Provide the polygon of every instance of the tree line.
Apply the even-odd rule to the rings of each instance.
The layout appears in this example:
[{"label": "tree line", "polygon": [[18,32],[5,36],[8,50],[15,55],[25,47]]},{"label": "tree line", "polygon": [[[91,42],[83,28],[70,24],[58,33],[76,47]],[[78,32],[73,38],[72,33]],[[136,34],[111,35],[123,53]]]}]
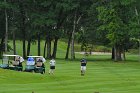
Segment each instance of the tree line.
[{"label": "tree line", "polygon": [[[88,48],[92,49],[95,44],[99,44],[108,46],[112,47],[112,59],[116,61],[119,60],[125,59],[125,53],[128,49],[134,45],[139,45],[140,35],[140,26],[139,19],[140,5],[139,7],[140,1],[138,0],[0,0],[0,56],[3,52],[7,52],[10,48],[8,44],[8,39],[13,39],[13,50],[16,55],[16,40],[22,40],[22,44],[23,56],[25,58],[30,55],[30,51],[31,43],[37,40],[38,50],[38,55],[41,55],[40,41],[45,40],[43,56],[49,58],[53,57],[56,58],[57,49],[58,41],[59,39],[63,38],[67,39],[67,49],[65,59],[67,59],[71,56],[71,59],[75,59],[75,54],[74,45],[75,41],[81,43],[81,48],[86,52]],[[25,45],[27,41],[27,46]],[[52,46],[53,50],[51,52]],[[71,54],[69,56],[69,51]],[[46,53],[47,51],[47,55],[45,55]],[[53,43],[53,47],[52,44],[50,44]]]}]

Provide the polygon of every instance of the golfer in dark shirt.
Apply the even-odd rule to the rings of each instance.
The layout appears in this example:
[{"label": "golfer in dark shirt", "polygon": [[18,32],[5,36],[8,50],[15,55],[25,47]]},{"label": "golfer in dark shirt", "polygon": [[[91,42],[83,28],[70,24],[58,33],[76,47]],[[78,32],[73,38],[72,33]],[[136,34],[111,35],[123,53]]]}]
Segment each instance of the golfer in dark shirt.
[{"label": "golfer in dark shirt", "polygon": [[81,76],[84,76],[85,75],[86,67],[87,62],[86,59],[83,58],[80,62],[81,62]]}]

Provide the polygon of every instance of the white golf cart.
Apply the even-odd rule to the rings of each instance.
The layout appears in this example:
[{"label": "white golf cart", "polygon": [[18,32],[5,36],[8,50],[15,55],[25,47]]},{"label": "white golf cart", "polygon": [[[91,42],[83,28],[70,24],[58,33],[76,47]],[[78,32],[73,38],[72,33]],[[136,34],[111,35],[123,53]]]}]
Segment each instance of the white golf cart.
[{"label": "white golf cart", "polygon": [[44,62],[46,62],[45,58],[42,56],[28,56],[28,59],[26,63],[25,71],[28,72],[32,72],[44,74],[45,72],[45,67]]},{"label": "white golf cart", "polygon": [[23,67],[22,68],[22,63],[24,60],[21,56],[17,55],[9,55],[5,54],[3,55],[2,64],[1,63],[0,68],[13,70],[20,71],[22,71]]}]

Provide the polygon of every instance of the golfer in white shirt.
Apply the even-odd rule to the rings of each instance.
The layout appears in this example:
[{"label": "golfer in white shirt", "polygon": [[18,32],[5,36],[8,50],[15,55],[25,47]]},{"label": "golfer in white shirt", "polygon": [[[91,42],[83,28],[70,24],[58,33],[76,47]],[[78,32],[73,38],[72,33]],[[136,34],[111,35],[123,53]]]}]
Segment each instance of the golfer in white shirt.
[{"label": "golfer in white shirt", "polygon": [[56,62],[53,58],[51,61],[50,59],[50,67],[49,74],[54,74],[55,66]]}]

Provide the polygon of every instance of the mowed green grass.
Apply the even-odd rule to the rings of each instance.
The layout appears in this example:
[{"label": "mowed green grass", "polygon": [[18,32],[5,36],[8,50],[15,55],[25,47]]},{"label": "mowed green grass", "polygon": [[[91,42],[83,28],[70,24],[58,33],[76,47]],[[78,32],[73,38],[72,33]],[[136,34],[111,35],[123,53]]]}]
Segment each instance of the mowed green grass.
[{"label": "mowed green grass", "polygon": [[[80,60],[83,56],[84,55],[76,54],[76,58],[74,61],[68,60],[64,60],[67,44],[64,42],[59,41],[58,46],[57,56],[56,63],[56,68],[55,73],[54,75],[50,75],[48,74],[49,68],[49,62],[48,58],[46,64],[45,62],[46,68],[46,73],[43,75],[38,73],[34,73],[20,72],[8,70],[0,69],[0,93],[52,93],[93,93],[97,92],[102,93],[140,93],[140,63],[138,60],[139,56],[135,55],[127,55],[127,61],[123,62],[114,62],[110,60],[111,56],[107,55],[95,55],[86,57],[88,61],[86,75],[84,76],[80,76]],[[17,54],[21,55],[22,57],[22,45],[21,41],[16,41],[17,49]],[[31,49],[31,54],[33,55],[37,55],[37,44],[32,44]],[[41,43],[41,54],[43,54],[43,50],[44,42],[43,40]],[[10,40],[9,44],[12,46],[12,42]]]},{"label": "mowed green grass", "polygon": [[31,92],[38,93],[92,93],[96,92],[103,93],[140,93],[140,64],[137,60],[139,56],[133,55],[129,55],[130,59],[128,61],[124,62],[113,62],[108,59],[111,57],[106,55],[102,56],[103,55],[98,56],[94,55],[95,56],[90,56],[87,58],[88,60],[86,75],[84,76],[80,76],[80,64],[79,60],[81,59],[77,59],[74,61],[68,61],[61,59],[56,59],[57,64],[56,65],[55,75],[50,75],[48,74],[49,66],[49,60],[47,60],[46,67],[46,72],[44,75],[37,73],[18,72],[9,70],[6,70],[0,69],[0,93],[33,93]]}]

